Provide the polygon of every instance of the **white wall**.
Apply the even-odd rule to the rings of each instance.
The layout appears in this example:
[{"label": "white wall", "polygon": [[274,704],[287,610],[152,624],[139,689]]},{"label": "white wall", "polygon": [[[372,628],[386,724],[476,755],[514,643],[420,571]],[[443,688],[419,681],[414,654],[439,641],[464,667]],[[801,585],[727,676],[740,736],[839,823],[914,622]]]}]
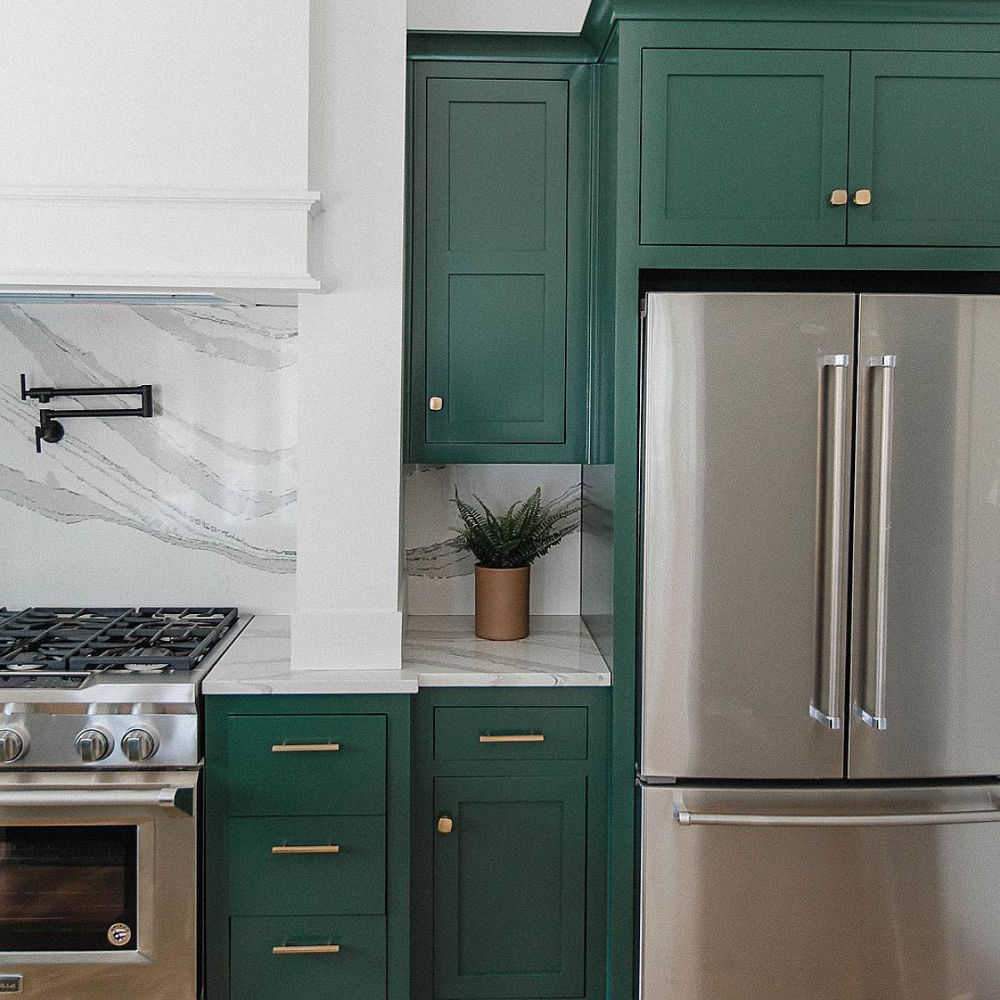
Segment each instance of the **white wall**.
[{"label": "white wall", "polygon": [[0,185],[184,188],[250,188],[305,189],[307,178],[307,66],[308,0],[157,0],[151,3],[117,0],[4,0],[0,17],[0,102],[4,155],[0,156]]},{"label": "white wall", "polygon": [[408,27],[413,31],[458,32],[502,32],[568,34],[579,34],[591,0],[464,0],[408,0]]},{"label": "white wall", "polygon": [[365,0],[312,0],[310,186],[322,191],[326,210],[313,224],[310,271],[325,283],[326,294],[300,296],[299,383],[299,446],[300,452],[297,611],[293,626],[293,662],[296,667],[400,667],[402,616],[400,610],[400,511],[406,19],[405,0],[370,3]]}]

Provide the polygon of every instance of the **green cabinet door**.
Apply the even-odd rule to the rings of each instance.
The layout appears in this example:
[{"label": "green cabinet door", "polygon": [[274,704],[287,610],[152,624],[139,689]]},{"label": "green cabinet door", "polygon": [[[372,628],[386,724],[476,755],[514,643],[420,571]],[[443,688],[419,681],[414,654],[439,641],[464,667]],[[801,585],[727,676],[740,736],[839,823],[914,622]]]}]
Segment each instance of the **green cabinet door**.
[{"label": "green cabinet door", "polygon": [[567,183],[567,117],[568,85],[566,81],[431,79],[427,91],[427,286],[426,393],[443,401],[441,409],[425,408],[427,443],[564,442],[566,431],[565,395]]},{"label": "green cabinet door", "polygon": [[640,231],[643,244],[794,245],[844,244],[846,237],[847,206],[830,204],[833,191],[847,188],[849,53],[839,51],[644,49],[642,56]]},{"label": "green cabinet door", "polygon": [[493,998],[499,1000],[518,998],[580,997],[585,993],[586,778],[582,776],[548,777],[439,777],[434,780],[435,814],[452,819],[452,831],[434,833],[434,996],[438,998]]},{"label": "green cabinet door", "polygon": [[417,62],[412,70],[410,298],[408,345],[407,459],[416,462],[581,462],[585,443],[586,371],[589,330],[591,131],[590,115],[591,65],[453,62]]},{"label": "green cabinet door", "polygon": [[1000,53],[912,52],[857,52],[852,55],[850,179],[851,191],[870,189],[870,205],[850,204],[849,243],[860,244],[941,246],[1000,246]]}]

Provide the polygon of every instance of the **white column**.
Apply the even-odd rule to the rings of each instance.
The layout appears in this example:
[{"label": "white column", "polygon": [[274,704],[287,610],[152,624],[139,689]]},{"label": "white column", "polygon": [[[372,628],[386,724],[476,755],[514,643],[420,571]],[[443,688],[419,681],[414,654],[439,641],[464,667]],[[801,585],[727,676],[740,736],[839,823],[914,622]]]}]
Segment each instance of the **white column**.
[{"label": "white column", "polygon": [[297,611],[293,619],[292,652],[294,668],[399,668],[401,664],[400,480],[403,288],[406,0],[313,0],[311,10],[310,185],[321,192],[325,212],[313,222],[310,269],[324,284],[324,293],[299,298],[299,457]]}]

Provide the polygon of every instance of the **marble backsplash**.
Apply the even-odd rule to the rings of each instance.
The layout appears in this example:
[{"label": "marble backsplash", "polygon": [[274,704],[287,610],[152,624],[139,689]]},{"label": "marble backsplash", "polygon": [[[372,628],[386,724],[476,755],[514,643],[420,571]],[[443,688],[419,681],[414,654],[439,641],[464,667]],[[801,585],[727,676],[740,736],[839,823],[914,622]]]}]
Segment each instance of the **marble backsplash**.
[{"label": "marble backsplash", "polygon": [[[295,373],[296,309],[288,307],[228,307],[106,304],[7,304],[0,304],[0,606],[175,604],[236,605],[248,611],[279,613],[293,611],[295,586],[296,420]],[[34,437],[38,404],[20,399],[19,374],[26,373],[29,385],[154,384],[154,418],[67,419],[65,438],[36,455]],[[136,406],[134,396],[108,399],[52,400],[51,407]]]},{"label": "marble backsplash", "polygon": [[[507,509],[514,501],[526,498],[537,485],[542,487],[543,500],[550,501],[561,496],[571,499],[580,497],[581,473],[580,465],[508,465],[413,465],[404,467],[404,531],[406,555],[407,611],[415,615],[472,614],[474,610],[473,559],[469,553],[456,551],[447,541],[453,537],[460,522],[453,500],[456,485],[464,500],[478,494],[492,509]],[[580,610],[580,536],[577,530],[531,566],[531,613],[554,615],[578,614]]]}]

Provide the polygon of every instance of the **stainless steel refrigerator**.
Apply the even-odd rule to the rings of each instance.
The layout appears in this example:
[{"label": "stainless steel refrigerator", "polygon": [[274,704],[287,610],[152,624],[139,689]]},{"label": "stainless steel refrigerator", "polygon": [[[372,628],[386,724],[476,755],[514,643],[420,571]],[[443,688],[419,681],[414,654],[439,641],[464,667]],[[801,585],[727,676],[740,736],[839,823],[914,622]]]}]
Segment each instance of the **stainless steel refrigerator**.
[{"label": "stainless steel refrigerator", "polygon": [[1000,476],[1000,296],[670,292],[645,298],[641,490],[641,997],[650,1000],[995,1000],[1000,997]]}]

